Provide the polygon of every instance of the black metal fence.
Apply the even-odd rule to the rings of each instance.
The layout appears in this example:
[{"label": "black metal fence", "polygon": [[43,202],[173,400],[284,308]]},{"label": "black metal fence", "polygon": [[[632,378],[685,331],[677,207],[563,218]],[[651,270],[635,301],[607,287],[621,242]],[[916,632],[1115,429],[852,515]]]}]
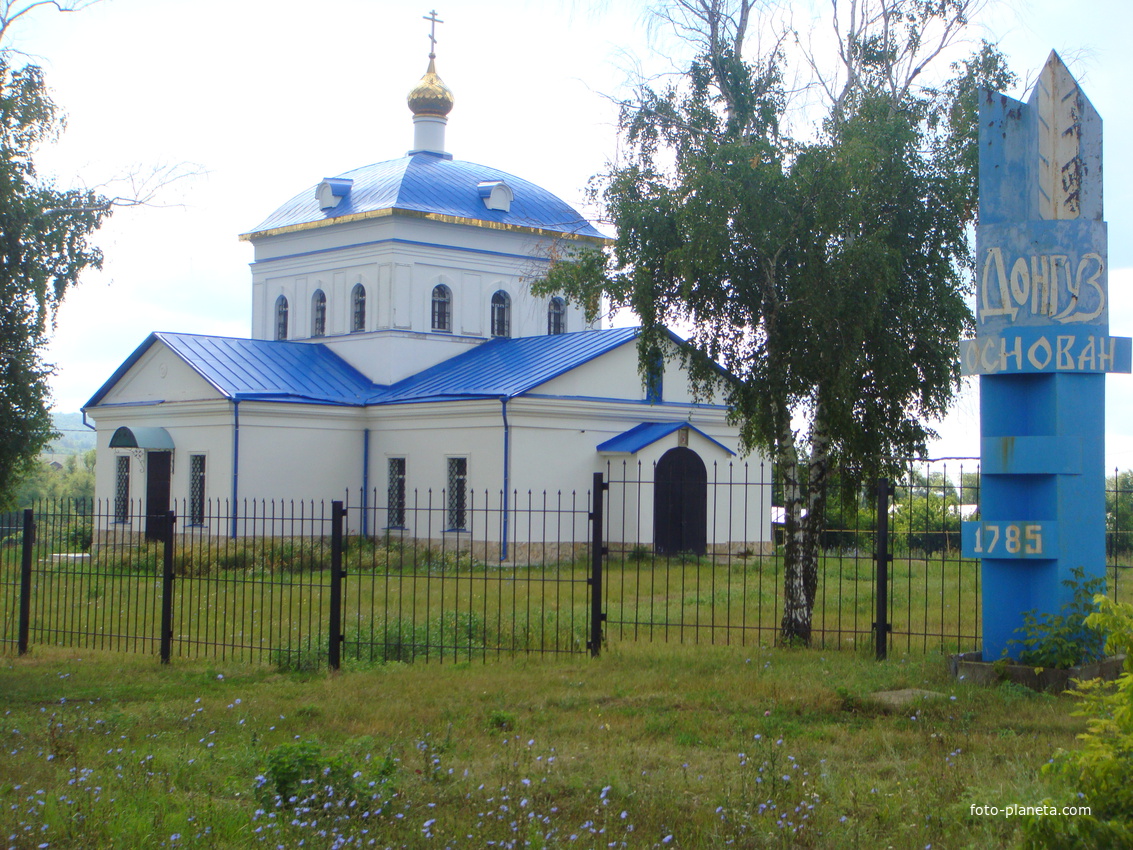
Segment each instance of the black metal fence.
[{"label": "black metal fence", "polygon": [[[649,501],[658,486],[656,468],[627,464],[609,469],[608,556],[606,560],[605,598],[609,639],[677,641],[688,643],[773,643],[779,635],[783,611],[782,507],[771,465],[713,467],[707,471],[706,491],[709,518],[703,556],[691,551],[661,554],[653,543],[656,533],[634,508]],[[916,462],[894,486],[889,509],[891,559],[885,619],[891,649],[909,651],[969,649],[979,645],[979,564],[960,559],[960,523],[978,514],[978,460]],[[845,648],[873,646],[877,612],[877,511],[874,487],[848,487],[836,473],[828,499],[812,627],[813,645]]]},{"label": "black metal fence", "polygon": [[[226,504],[208,504],[196,525],[180,522],[183,511],[148,517],[139,503],[123,506],[52,503],[27,511],[20,521],[34,524],[35,534],[15,530],[13,518],[0,527],[2,645],[24,651],[32,643],[160,654],[161,658],[202,656],[270,663],[293,670],[356,662],[478,660],[505,654],[583,652],[589,636],[588,506],[571,500],[511,502],[510,521],[522,523],[526,535],[502,563],[499,537],[489,532],[501,524],[501,509],[470,493],[464,529],[446,529],[444,493],[406,506],[405,525],[367,537],[348,533],[362,524],[361,509],[334,503],[248,502],[233,513]],[[27,618],[16,610],[21,603],[31,606]]]},{"label": "black metal fence", "polygon": [[[596,653],[606,642],[639,641],[750,645],[776,642],[783,611],[782,519],[775,476],[770,466],[738,464],[708,469],[690,491],[673,484],[663,468],[616,464],[597,477],[590,493],[467,493],[456,529],[447,493],[412,493],[396,506],[383,505],[375,492],[358,504],[298,502],[178,505],[167,515],[145,516],[142,505],[51,503],[0,520],[0,650],[24,652],[32,645],[75,646],[177,657],[211,657],[272,664],[289,669],[396,661],[471,661],[533,653]],[[855,490],[836,479],[828,502],[811,642],[825,648],[873,648],[880,621],[883,647],[894,651],[971,650],[980,644],[979,564],[959,557],[960,523],[978,512],[978,467],[975,461],[918,462],[893,486],[889,507],[882,509],[890,534],[887,582],[877,586],[877,503],[873,488]],[[1114,475],[1108,489],[1109,592],[1116,596],[1133,544],[1127,525],[1133,517],[1133,479]],[[703,504],[703,516],[681,506]]]}]

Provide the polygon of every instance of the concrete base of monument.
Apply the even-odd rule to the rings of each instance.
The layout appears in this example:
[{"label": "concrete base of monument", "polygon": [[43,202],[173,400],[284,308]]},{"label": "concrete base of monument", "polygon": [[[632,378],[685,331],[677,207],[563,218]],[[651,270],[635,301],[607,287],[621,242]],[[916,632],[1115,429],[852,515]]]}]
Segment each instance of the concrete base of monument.
[{"label": "concrete base of monument", "polygon": [[985,685],[994,685],[1006,680],[1038,691],[1059,693],[1073,687],[1072,680],[1101,679],[1105,681],[1115,681],[1123,670],[1126,655],[1111,656],[1097,662],[1070,668],[1046,668],[1014,663],[1007,659],[984,661],[980,651],[951,655],[949,661],[951,674],[958,679]]}]

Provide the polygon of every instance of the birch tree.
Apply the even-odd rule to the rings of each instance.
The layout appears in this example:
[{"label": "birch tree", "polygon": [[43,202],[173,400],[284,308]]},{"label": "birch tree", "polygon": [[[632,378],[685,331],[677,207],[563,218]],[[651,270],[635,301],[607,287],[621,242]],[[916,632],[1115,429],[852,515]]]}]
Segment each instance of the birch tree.
[{"label": "birch tree", "polygon": [[90,190],[62,190],[37,175],[34,158],[39,146],[52,141],[61,130],[62,118],[47,90],[41,69],[7,48],[2,40],[12,24],[43,5],[68,12],[91,3],[8,2],[0,0],[0,436],[0,507],[11,501],[15,483],[34,468],[38,454],[55,435],[51,424],[49,378],[54,370],[41,357],[54,322],[55,309],[84,270],[101,266],[102,255],[90,238],[109,214],[113,202]]},{"label": "birch tree", "polygon": [[[969,230],[976,212],[976,85],[1009,88],[1011,79],[998,52],[987,43],[937,77],[947,81],[930,88],[929,72],[962,33],[974,3],[969,0],[856,0],[831,3],[826,38],[776,25],[784,7],[752,0],[672,0],[665,15],[698,52],[681,78],[661,88],[644,83],[620,113],[621,159],[592,183],[593,197],[617,231],[609,251],[577,254],[552,265],[543,287],[568,293],[596,316],[601,304],[631,308],[641,320],[640,353],[665,345],[665,326],[692,329],[687,342],[676,351],[699,388],[723,393],[745,449],[769,452],[781,477],[785,506],[783,641],[809,643],[817,588],[821,533],[832,463],[858,473],[890,471],[934,435],[928,423],[944,414],[958,385],[958,340],[973,320],[966,303],[972,280]],[[765,49],[748,55],[751,33],[759,32]]]}]

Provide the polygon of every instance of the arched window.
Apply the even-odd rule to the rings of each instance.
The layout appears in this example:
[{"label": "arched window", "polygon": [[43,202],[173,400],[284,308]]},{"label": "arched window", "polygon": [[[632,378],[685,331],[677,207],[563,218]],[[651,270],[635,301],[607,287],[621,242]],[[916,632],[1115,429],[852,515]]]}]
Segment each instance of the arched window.
[{"label": "arched window", "polygon": [[275,306],[275,340],[286,340],[288,337],[288,302],[285,296],[281,295],[277,298]]},{"label": "arched window", "polygon": [[452,294],[448,287],[439,283],[432,291],[431,327],[433,331],[446,332],[452,332]]},{"label": "arched window", "polygon": [[312,298],[312,337],[319,337],[325,336],[326,332],[326,321],[327,309],[326,296],[321,289],[315,292]]},{"label": "arched window", "polygon": [[510,298],[506,292],[499,290],[493,294],[491,301],[491,337],[506,338],[510,336],[510,311],[511,303]]},{"label": "arched window", "polygon": [[351,332],[364,332],[366,327],[366,289],[360,282],[353,287],[351,298],[352,317],[351,326]]},{"label": "arched window", "polygon": [[551,299],[548,311],[548,334],[553,335],[565,333],[566,306],[563,298],[556,296]]}]

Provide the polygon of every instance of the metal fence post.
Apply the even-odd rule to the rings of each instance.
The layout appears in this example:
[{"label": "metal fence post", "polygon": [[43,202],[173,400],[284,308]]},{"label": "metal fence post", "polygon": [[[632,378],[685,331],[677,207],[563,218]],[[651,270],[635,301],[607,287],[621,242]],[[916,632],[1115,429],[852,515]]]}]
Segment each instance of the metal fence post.
[{"label": "metal fence post", "polygon": [[342,501],[333,501],[331,517],[332,521],[331,534],[331,573],[328,647],[328,665],[331,670],[339,670],[341,663],[341,647],[344,639],[342,625],[342,587],[345,574],[343,567],[343,522],[346,512]]},{"label": "metal fence post", "polygon": [[602,472],[593,473],[591,525],[592,534],[591,547],[591,574],[588,581],[591,591],[591,615],[589,648],[592,657],[599,657],[602,640],[602,623],[605,619],[605,615],[602,611],[602,559],[606,552],[603,537],[604,515],[604,494],[609,485],[604,481]]},{"label": "metal fence post", "polygon": [[887,656],[887,643],[891,626],[888,621],[888,567],[890,559],[889,550],[889,525],[888,520],[889,500],[892,493],[888,479],[880,478],[877,484],[877,504],[876,551],[875,555],[876,567],[876,618],[874,623],[876,654],[877,660],[885,660]]},{"label": "metal fence post", "polygon": [[164,515],[162,523],[163,553],[163,565],[161,611],[160,655],[161,663],[168,664],[171,658],[173,631],[174,555],[174,530],[176,515],[171,509]]},{"label": "metal fence post", "polygon": [[30,617],[32,584],[31,580],[32,560],[36,531],[33,509],[24,509],[21,562],[18,636],[18,653],[24,656],[29,650]]}]

